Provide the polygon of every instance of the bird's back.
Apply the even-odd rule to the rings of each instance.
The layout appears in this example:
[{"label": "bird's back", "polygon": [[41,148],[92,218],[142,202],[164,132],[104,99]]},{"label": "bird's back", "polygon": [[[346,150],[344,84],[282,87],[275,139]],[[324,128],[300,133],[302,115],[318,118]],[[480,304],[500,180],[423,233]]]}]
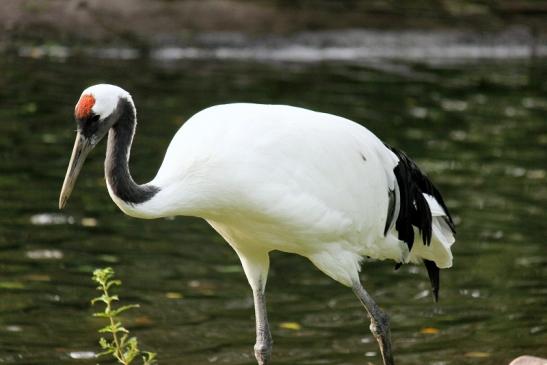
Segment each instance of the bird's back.
[{"label": "bird's back", "polygon": [[284,214],[294,215],[292,220],[305,215],[308,221],[315,213],[319,215],[315,220],[328,220],[328,212],[346,220],[362,219],[364,199],[370,201],[373,196],[366,192],[385,186],[387,173],[383,166],[388,162],[388,169],[392,169],[396,161],[380,140],[362,126],[343,118],[300,108],[278,105],[240,104],[229,104],[208,108],[189,119],[176,135],[168,148],[164,161],[154,181],[162,185],[183,179],[199,181],[213,195],[216,190],[225,197],[231,191],[233,202],[223,199],[214,199],[218,210],[224,202],[230,210],[247,208],[270,212],[288,209]]}]

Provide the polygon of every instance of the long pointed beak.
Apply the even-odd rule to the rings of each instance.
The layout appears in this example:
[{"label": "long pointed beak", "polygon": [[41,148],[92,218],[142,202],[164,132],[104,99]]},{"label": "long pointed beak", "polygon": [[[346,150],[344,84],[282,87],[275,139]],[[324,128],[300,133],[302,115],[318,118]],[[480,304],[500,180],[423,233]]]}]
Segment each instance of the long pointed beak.
[{"label": "long pointed beak", "polygon": [[71,157],[60,195],[59,202],[59,209],[63,209],[67,202],[73,189],[79,174],[87,156],[94,146],[82,135],[78,131],[76,138]]}]

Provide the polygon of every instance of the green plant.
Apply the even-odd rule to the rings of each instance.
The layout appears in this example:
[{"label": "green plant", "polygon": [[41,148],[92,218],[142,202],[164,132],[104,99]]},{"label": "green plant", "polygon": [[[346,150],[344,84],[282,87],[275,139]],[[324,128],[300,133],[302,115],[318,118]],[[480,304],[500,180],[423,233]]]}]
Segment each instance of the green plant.
[{"label": "green plant", "polygon": [[114,279],[115,272],[112,268],[108,267],[107,268],[97,269],[93,272],[93,281],[99,284],[97,288],[102,294],[91,301],[92,305],[98,302],[102,302],[105,306],[104,311],[92,314],[96,317],[101,317],[107,319],[109,324],[97,331],[102,334],[110,334],[110,339],[103,337],[100,338],[99,343],[103,351],[96,356],[112,355],[120,364],[128,365],[132,363],[134,359],[140,355],[142,359],[143,365],[151,365],[156,364],[156,353],[150,352],[140,351],[137,338],[129,336],[129,331],[124,327],[119,319],[120,314],[130,309],[139,307],[139,304],[134,304],[115,307],[114,303],[119,301],[118,295],[113,295],[109,292],[113,286],[120,286],[122,281]]}]

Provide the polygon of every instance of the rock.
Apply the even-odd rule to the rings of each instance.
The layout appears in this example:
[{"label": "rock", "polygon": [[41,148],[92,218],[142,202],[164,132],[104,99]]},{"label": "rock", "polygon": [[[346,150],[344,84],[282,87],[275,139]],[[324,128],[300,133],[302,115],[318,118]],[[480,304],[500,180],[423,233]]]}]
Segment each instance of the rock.
[{"label": "rock", "polygon": [[524,356],[520,356],[512,361],[509,365],[547,365],[547,359],[537,357],[533,356],[523,355]]}]

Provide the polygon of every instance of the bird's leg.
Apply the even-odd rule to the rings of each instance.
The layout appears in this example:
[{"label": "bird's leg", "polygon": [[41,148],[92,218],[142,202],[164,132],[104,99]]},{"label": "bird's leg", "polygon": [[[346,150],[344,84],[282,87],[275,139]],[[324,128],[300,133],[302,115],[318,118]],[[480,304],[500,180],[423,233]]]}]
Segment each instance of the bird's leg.
[{"label": "bird's leg", "polygon": [[364,288],[359,281],[354,281],[352,287],[354,292],[364,306],[371,320],[370,329],[373,335],[378,342],[383,362],[384,365],[394,365],[393,354],[392,355],[391,345],[389,321],[388,315],[383,312]]},{"label": "bird's leg", "polygon": [[265,365],[269,364],[273,341],[272,340],[267,317],[265,297],[263,289],[259,285],[259,288],[253,290],[256,324],[256,343],[254,347],[255,356],[259,365]]},{"label": "bird's leg", "polygon": [[254,305],[255,309],[256,327],[256,343],[254,347],[254,353],[259,365],[269,365],[272,348],[272,340],[268,324],[265,297],[265,288],[269,265],[269,259],[268,252],[245,252],[239,249],[235,249],[240,259],[246,275],[253,292]]}]

